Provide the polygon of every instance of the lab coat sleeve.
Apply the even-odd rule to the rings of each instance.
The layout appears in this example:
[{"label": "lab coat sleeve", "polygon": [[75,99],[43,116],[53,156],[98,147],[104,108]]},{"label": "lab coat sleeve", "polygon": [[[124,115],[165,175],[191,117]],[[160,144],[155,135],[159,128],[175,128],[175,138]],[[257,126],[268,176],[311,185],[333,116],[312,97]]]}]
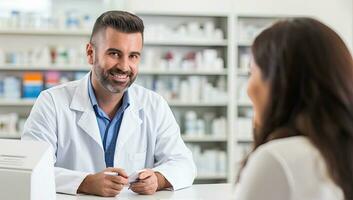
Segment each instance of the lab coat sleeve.
[{"label": "lab coat sleeve", "polygon": [[193,160],[191,151],[187,148],[182,139],[180,134],[180,130],[178,125],[166,101],[161,98],[161,101],[155,113],[156,117],[156,122],[158,125],[156,129],[157,133],[155,155],[155,167],[152,169],[162,174],[171,184],[174,190],[176,190],[191,186],[193,182],[196,175],[196,168]]},{"label": "lab coat sleeve", "polygon": [[[54,166],[56,161],[57,143],[57,116],[53,99],[51,95],[46,91],[41,93],[33,107],[31,112],[25,123],[24,128],[21,139],[24,140],[31,140],[42,141],[47,142],[51,146],[53,154]],[[55,172],[56,192],[72,194],[76,194],[79,186],[88,173],[80,172],[61,168],[55,167]]]}]

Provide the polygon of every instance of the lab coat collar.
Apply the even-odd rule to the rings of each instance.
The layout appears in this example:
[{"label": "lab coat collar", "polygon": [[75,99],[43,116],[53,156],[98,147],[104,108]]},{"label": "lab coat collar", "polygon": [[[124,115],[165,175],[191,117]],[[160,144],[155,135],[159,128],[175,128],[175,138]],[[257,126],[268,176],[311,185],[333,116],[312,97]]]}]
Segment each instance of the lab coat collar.
[{"label": "lab coat collar", "polygon": [[92,112],[93,110],[92,105],[89,98],[88,92],[88,80],[90,75],[90,71],[89,73],[85,75],[82,79],[78,81],[78,85],[75,90],[70,106],[70,109],[83,112],[90,108],[92,108]]},{"label": "lab coat collar", "polygon": [[[80,126],[87,134],[91,136],[94,140],[101,148],[103,151],[103,146],[95,113],[92,105],[89,98],[88,89],[88,81],[90,73],[87,73],[78,83],[78,85],[74,93],[70,106],[71,109],[79,112],[83,112],[78,122],[78,126]],[[130,136],[134,135],[137,128],[139,128],[142,121],[139,116],[140,105],[135,100],[135,92],[128,92],[129,97],[130,105],[124,112],[124,114],[118,137],[116,148],[121,148]]]},{"label": "lab coat collar", "polygon": [[[110,119],[106,113],[99,107],[97,99],[93,88],[91,74],[88,79],[88,90],[89,98],[94,110],[95,110],[96,116],[102,117],[110,120]],[[123,95],[122,99],[122,103],[120,108],[117,111],[115,115],[116,116],[117,116],[119,112],[124,112],[126,109],[130,104],[128,92],[128,90],[126,90]]]},{"label": "lab coat collar", "polygon": [[[70,108],[77,111],[84,111],[88,109],[86,108],[92,107],[92,104],[89,97],[88,90],[88,80],[91,72],[90,72],[84,76],[81,80],[79,80],[78,86],[75,91],[70,105]],[[135,97],[129,92],[127,92],[128,96],[126,99],[129,104],[128,108],[129,107],[133,107],[132,110],[137,110],[141,109],[141,106],[140,106],[137,101],[135,105]],[[134,84],[127,89],[129,90]]]},{"label": "lab coat collar", "polygon": [[88,73],[82,79],[78,81],[78,85],[75,90],[73,96],[70,106],[70,110],[71,109],[78,112],[82,112],[82,115],[78,115],[79,117],[77,124],[85,132],[98,144],[103,152],[104,152],[103,146],[99,130],[98,124],[95,113],[89,98],[88,91],[88,80],[90,73]]}]

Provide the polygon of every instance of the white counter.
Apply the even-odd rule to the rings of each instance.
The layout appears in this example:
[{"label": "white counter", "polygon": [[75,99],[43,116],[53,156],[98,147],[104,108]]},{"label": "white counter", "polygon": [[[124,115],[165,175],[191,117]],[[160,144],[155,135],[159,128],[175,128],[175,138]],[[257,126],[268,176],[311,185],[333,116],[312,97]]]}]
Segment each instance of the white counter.
[{"label": "white counter", "polygon": [[175,200],[225,200],[232,199],[233,190],[233,186],[230,184],[201,184],[199,185],[193,185],[192,187],[176,191],[161,191],[157,192],[153,195],[139,195],[131,191],[126,188],[118,195],[114,198],[106,198],[94,196],[86,195],[73,195],[57,194],[57,200],[111,200],[115,199],[120,200],[168,200],[166,199]]}]

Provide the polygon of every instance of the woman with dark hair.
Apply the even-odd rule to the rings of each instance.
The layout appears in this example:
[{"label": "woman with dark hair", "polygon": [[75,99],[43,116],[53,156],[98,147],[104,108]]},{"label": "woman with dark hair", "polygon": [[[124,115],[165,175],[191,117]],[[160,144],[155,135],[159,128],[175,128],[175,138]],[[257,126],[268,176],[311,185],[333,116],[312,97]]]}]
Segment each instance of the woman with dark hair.
[{"label": "woman with dark hair", "polygon": [[255,40],[252,46],[251,74],[248,87],[248,93],[253,103],[255,113],[254,120],[254,149],[246,160],[245,165],[241,171],[236,188],[236,199],[247,200],[353,200],[353,61],[349,51],[342,40],[333,30],[316,20],[308,18],[297,18],[278,22],[262,32]]}]

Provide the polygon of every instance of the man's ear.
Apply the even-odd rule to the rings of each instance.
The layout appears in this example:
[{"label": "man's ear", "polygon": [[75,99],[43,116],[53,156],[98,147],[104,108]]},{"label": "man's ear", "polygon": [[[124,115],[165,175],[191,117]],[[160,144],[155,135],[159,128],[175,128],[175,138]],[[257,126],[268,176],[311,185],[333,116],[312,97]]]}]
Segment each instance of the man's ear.
[{"label": "man's ear", "polygon": [[87,61],[89,64],[93,65],[94,61],[94,48],[92,44],[91,43],[87,43],[86,47],[86,51]]}]

